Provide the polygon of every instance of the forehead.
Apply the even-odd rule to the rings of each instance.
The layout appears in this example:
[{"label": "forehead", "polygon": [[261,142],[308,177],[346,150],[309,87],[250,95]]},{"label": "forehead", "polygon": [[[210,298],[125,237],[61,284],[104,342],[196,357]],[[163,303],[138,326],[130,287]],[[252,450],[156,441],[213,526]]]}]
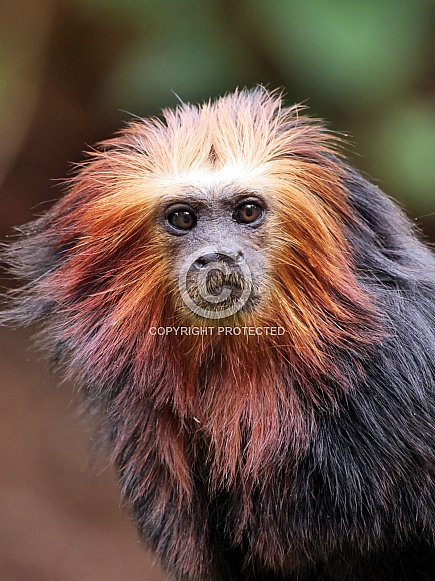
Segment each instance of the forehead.
[{"label": "forehead", "polygon": [[262,193],[266,186],[267,179],[264,166],[250,167],[240,164],[229,164],[217,170],[211,170],[200,168],[182,172],[176,172],[158,178],[159,184],[159,198],[170,198],[174,196],[187,195],[205,197],[211,200],[218,198],[227,198],[245,193]]}]

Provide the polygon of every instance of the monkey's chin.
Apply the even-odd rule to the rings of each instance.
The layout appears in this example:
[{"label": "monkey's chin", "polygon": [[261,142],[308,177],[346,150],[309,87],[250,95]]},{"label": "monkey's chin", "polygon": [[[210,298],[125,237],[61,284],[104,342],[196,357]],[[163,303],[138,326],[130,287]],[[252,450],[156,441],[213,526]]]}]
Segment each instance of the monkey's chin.
[{"label": "monkey's chin", "polygon": [[241,327],[255,325],[261,302],[259,298],[251,295],[247,300],[227,300],[215,304],[205,301],[191,301],[188,305],[184,302],[179,311],[181,317],[187,326],[217,327],[224,326]]}]

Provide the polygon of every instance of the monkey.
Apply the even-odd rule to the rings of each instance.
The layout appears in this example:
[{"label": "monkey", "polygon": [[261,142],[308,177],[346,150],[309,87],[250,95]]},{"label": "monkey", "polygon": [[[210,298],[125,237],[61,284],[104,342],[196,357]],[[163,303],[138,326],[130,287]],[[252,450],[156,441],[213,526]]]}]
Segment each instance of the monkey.
[{"label": "monkey", "polygon": [[400,207],[347,162],[340,137],[295,106],[285,107],[282,92],[259,87],[239,90],[200,105],[181,104],[157,117],[134,119],[125,129],[92,150],[69,181],[66,193],[49,211],[21,229],[17,239],[3,248],[3,258],[21,286],[11,291],[1,319],[4,324],[37,325],[39,339],[57,367],[78,384],[90,408],[98,414],[120,482],[120,493],[128,504],[142,540],[155,552],[171,579],[179,581],[394,581],[435,580],[435,258]]}]

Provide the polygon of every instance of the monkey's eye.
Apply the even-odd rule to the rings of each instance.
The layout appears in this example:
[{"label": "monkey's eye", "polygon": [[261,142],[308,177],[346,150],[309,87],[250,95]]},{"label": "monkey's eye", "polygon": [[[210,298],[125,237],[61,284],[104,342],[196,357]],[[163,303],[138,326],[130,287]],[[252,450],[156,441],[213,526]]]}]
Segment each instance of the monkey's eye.
[{"label": "monkey's eye", "polygon": [[235,210],[233,214],[233,219],[237,222],[247,224],[251,224],[257,221],[261,217],[263,213],[263,209],[258,205],[254,203],[244,203]]},{"label": "monkey's eye", "polygon": [[180,211],[175,211],[170,214],[167,219],[169,223],[177,229],[186,230],[192,229],[197,223],[197,219],[195,215],[191,212],[187,210],[178,210]]}]

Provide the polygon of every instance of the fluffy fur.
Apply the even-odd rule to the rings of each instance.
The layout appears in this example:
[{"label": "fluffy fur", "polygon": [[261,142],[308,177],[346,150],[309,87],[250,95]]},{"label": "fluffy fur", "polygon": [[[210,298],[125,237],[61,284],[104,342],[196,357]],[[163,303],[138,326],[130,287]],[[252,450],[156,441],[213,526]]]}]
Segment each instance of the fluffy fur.
[{"label": "fluffy fur", "polygon": [[[4,319],[18,324],[42,323],[40,336],[56,362],[83,387],[89,402],[101,412],[126,500],[130,501],[139,530],[175,579],[186,581],[302,581],[433,580],[435,576],[435,415],[435,259],[416,238],[407,219],[384,194],[349,167],[337,151],[337,140],[317,122],[300,115],[297,107],[283,108],[280,95],[261,89],[241,91],[200,106],[183,105],[163,112],[163,119],[139,119],[114,138],[101,144],[78,170],[65,196],[46,214],[23,229],[21,237],[4,252],[12,272],[26,283],[14,293]],[[287,331],[281,336],[161,336],[149,334],[150,327],[211,324],[185,309],[176,287],[173,244],[157,218],[167,198],[205,190],[211,203],[224,189],[259,193],[267,204],[267,220],[255,236],[255,251],[267,260],[255,307],[225,320],[224,325],[279,326]]]}]

